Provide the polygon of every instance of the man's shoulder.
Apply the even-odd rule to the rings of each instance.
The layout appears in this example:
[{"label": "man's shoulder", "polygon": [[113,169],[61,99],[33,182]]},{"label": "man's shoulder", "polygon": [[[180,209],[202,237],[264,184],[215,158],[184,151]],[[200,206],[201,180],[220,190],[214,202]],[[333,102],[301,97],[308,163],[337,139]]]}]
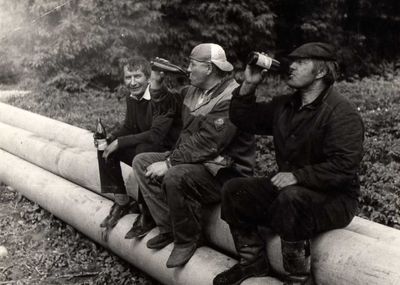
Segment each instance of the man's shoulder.
[{"label": "man's shoulder", "polygon": [[237,81],[233,78],[229,78],[231,77],[224,79],[221,83],[219,87],[221,93],[223,92],[227,92],[232,93],[234,89],[236,89],[239,85]]},{"label": "man's shoulder", "polygon": [[325,103],[334,109],[337,108],[344,108],[349,110],[350,111],[355,111],[356,113],[356,109],[353,103],[348,98],[344,96],[333,86],[332,86],[328,93],[326,97]]}]

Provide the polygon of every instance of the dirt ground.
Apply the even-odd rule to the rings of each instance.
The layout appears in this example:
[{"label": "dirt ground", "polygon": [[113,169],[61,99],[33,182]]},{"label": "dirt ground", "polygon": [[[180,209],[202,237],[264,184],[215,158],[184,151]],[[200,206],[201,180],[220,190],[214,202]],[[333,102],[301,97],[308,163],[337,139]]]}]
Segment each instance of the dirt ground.
[{"label": "dirt ground", "polygon": [[121,284],[125,285],[132,284],[158,285],[160,284],[99,245],[93,242],[77,231],[34,203],[22,196],[12,188],[4,185],[0,185],[0,246],[4,246],[8,252],[7,256],[0,257],[0,284],[14,284],[18,285],[27,284],[88,284]]}]

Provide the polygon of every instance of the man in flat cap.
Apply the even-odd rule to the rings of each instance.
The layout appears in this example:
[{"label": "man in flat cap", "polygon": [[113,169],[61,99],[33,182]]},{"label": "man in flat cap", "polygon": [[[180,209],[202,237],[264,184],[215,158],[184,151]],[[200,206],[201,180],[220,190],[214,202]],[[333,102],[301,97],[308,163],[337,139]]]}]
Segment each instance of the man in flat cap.
[{"label": "man in flat cap", "polygon": [[270,178],[237,178],[229,181],[223,186],[222,201],[222,217],[229,225],[240,260],[235,266],[216,276],[214,285],[240,284],[245,278],[268,275],[270,271],[264,240],[259,234],[258,226],[265,226],[280,236],[283,261],[285,272],[285,284],[312,284],[311,268],[310,239],[322,232],[343,227],[349,224],[357,212],[360,189],[358,175],[359,164],[362,158],[363,128],[362,120],[353,106],[335,90],[336,70],[337,65],[334,48],[326,43],[313,42],[300,46],[288,56],[292,60],[287,84],[295,90],[294,94],[274,97],[270,102],[256,103],[255,90],[267,71],[253,66],[246,66],[245,79],[242,85],[234,91],[230,109],[230,119],[238,128],[256,134],[273,135],[278,172]]},{"label": "man in flat cap", "polygon": [[[153,249],[160,249],[173,242],[174,246],[166,265],[170,268],[184,265],[191,257],[202,243],[202,219],[201,214],[202,206],[220,202],[220,194],[223,183],[233,177],[246,176],[252,175],[255,162],[255,143],[254,136],[244,131],[239,131],[229,119],[229,108],[232,92],[239,85],[228,75],[234,68],[227,60],[225,53],[221,46],[210,43],[198,44],[192,51],[188,68],[190,85],[182,89],[182,114],[183,128],[176,145],[170,152],[158,153],[149,153],[136,156],[133,162],[133,168],[145,201],[159,229],[159,234],[147,242],[147,247]],[[148,226],[137,224],[137,233]]]}]

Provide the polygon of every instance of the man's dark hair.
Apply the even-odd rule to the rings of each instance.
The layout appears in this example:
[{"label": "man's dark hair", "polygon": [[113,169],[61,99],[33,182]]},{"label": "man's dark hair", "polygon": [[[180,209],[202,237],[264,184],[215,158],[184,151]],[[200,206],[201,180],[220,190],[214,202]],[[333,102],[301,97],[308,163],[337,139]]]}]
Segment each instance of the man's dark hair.
[{"label": "man's dark hair", "polygon": [[331,85],[337,80],[338,76],[338,63],[335,61],[328,61],[315,59],[311,59],[314,61],[315,69],[316,70],[325,70],[326,74],[323,78],[324,83],[328,85]]},{"label": "man's dark hair", "polygon": [[147,78],[149,78],[151,73],[151,67],[149,61],[144,58],[144,57],[139,56],[135,56],[133,57],[123,61],[122,64],[123,67],[128,67],[126,68],[130,71],[138,71],[136,70],[142,71]]}]

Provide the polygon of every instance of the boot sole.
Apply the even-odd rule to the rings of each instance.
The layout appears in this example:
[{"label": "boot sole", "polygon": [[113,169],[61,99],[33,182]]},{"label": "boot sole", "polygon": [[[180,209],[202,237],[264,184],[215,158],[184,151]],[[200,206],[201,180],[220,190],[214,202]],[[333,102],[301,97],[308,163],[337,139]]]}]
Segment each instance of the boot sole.
[{"label": "boot sole", "polygon": [[239,285],[244,281],[247,279],[252,278],[256,278],[269,276],[268,273],[264,273],[262,274],[256,274],[244,277],[243,278],[239,280],[234,283],[230,283],[229,285]]},{"label": "boot sole", "polygon": [[251,278],[254,278],[265,277],[269,275],[265,273],[261,274],[258,274],[252,275],[242,279],[237,282],[231,285],[237,285],[241,284],[244,280]]},{"label": "boot sole", "polygon": [[139,234],[135,234],[130,236],[128,236],[128,233],[125,237],[125,239],[141,238],[145,237],[153,228],[152,228],[147,231],[143,232]]},{"label": "boot sole", "polygon": [[155,245],[151,244],[149,245],[148,243],[146,244],[147,248],[157,250],[159,250],[165,247],[171,243],[174,242],[173,238],[169,239],[171,240],[167,240],[163,242],[157,243],[159,244],[153,244]]}]

